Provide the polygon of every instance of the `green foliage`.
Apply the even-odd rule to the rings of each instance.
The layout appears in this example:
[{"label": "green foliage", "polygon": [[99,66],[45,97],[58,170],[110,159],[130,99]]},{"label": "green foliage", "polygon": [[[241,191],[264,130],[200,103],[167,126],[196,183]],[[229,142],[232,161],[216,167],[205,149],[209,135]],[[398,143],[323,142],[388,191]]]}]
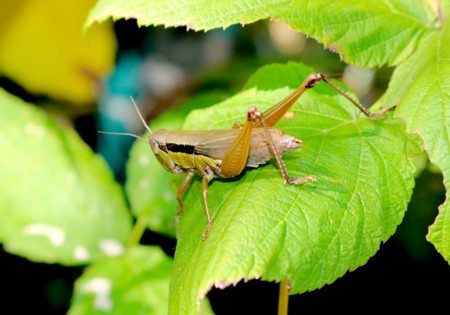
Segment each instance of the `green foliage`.
[{"label": "green foliage", "polygon": [[[167,305],[159,301],[167,301],[168,297],[167,287],[173,262],[157,247],[139,246],[130,248],[123,256],[107,259],[103,259],[96,262],[77,280],[72,306],[69,315],[93,314],[104,314],[112,311],[116,314],[167,314]],[[92,304],[97,310],[92,312]]]},{"label": "green foliage", "polygon": [[[407,123],[408,132],[420,134],[424,141],[424,148],[428,154],[431,162],[438,166],[444,175],[444,184],[447,190],[450,186],[450,131],[448,127],[448,113],[450,109],[450,96],[448,92],[450,87],[450,65],[448,61],[450,57],[450,24],[446,22],[439,31],[429,33],[420,43],[416,51],[403,63],[395,69],[389,89],[379,103],[399,103],[396,113],[398,117],[404,118]],[[450,235],[448,231],[450,220],[448,215],[450,208],[448,202],[439,207],[440,212],[435,222],[431,227],[427,238],[436,248],[446,260],[450,262]],[[446,9],[445,14],[450,12]]]},{"label": "green foliage", "polygon": [[105,255],[113,256],[122,254],[131,229],[131,217],[127,210],[121,189],[114,181],[105,163],[89,149],[72,129],[63,127],[42,111],[0,90],[0,106],[2,114],[0,116],[0,144],[2,151],[0,158],[0,173],[2,173],[0,207],[0,240],[8,251],[35,261],[73,265],[85,264]]},{"label": "green foliage", "polygon": [[[442,171],[445,179],[444,184],[448,189],[449,167],[450,135],[448,131],[445,113],[449,111],[450,104],[447,90],[450,85],[448,59],[450,38],[448,22],[445,18],[449,15],[450,2],[417,1],[413,2],[395,1],[386,2],[374,1],[293,1],[278,5],[268,1],[254,3],[229,1],[213,8],[208,7],[208,14],[204,14],[201,3],[192,1],[166,3],[169,8],[177,8],[164,12],[167,7],[160,5],[155,1],[146,1],[135,6],[128,5],[123,1],[100,0],[88,18],[87,26],[96,20],[100,21],[110,16],[115,18],[135,17],[141,25],[156,25],[177,26],[184,25],[192,29],[198,30],[229,26],[230,24],[251,22],[269,16],[285,22],[292,28],[307,33],[330,48],[340,53],[344,60],[362,66],[370,66],[386,64],[397,65],[390,85],[384,97],[378,102],[377,106],[399,105],[394,115],[404,119],[410,132],[418,133],[424,139],[424,147],[430,158]],[[445,259],[450,260],[450,241],[445,227],[449,226],[448,203],[440,206],[440,212],[427,237],[435,246]]]},{"label": "green foliage", "polygon": [[386,64],[397,64],[405,59],[416,47],[421,38],[428,32],[438,26],[437,17],[426,1],[407,1],[347,0],[343,1],[323,0],[309,1],[305,0],[283,1],[264,0],[260,1],[242,1],[232,0],[216,2],[213,6],[208,0],[165,1],[151,0],[100,0],[90,13],[85,26],[90,26],[96,21],[100,22],[110,17],[115,19],[126,18],[136,18],[139,25],[164,25],[165,27],[182,26],[198,31],[216,28],[224,28],[237,23],[245,24],[267,18],[271,18],[285,22],[293,29],[303,32],[317,39],[330,49],[339,52],[346,61],[362,66],[372,66]]},{"label": "green foliage", "polygon": [[[168,307],[167,303],[168,297],[168,284],[172,267],[172,261],[159,247],[143,246],[131,246],[123,256],[107,259],[102,259],[94,263],[76,282],[72,306],[67,315],[98,314],[131,314],[135,315],[160,314],[166,314]],[[202,314],[212,314],[209,304],[203,301],[201,305]]]}]

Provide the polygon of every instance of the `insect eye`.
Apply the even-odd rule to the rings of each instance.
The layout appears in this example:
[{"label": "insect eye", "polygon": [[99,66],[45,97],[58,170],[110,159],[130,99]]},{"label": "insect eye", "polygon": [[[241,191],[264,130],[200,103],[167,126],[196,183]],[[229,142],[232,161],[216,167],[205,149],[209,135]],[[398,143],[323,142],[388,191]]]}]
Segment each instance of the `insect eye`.
[{"label": "insect eye", "polygon": [[155,153],[153,154],[158,154],[160,152],[160,148],[159,144],[155,139],[151,139],[149,142],[152,150]]}]

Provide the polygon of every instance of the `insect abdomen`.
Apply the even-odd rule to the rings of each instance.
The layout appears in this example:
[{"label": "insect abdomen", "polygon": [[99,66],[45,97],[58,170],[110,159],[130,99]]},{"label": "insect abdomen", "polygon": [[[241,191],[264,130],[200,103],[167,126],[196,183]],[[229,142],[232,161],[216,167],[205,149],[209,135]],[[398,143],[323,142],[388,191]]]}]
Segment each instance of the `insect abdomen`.
[{"label": "insect abdomen", "polygon": [[[252,134],[252,139],[250,151],[247,162],[246,167],[257,167],[268,162],[273,156],[270,150],[269,143],[265,134],[262,128],[257,128],[259,129],[255,129],[256,133]],[[302,141],[289,135],[288,135],[277,129],[269,129],[272,138],[279,153],[281,154],[295,149],[300,148]]]}]

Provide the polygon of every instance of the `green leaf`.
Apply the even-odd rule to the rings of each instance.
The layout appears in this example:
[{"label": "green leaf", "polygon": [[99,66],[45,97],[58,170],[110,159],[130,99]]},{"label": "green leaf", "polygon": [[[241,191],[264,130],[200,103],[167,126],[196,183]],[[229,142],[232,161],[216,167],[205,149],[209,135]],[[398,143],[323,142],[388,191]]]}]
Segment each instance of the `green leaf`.
[{"label": "green leaf", "polygon": [[[104,314],[131,314],[135,315],[144,314],[167,314],[168,304],[168,291],[170,275],[172,267],[172,260],[164,254],[160,247],[139,246],[130,248],[123,256],[98,261],[88,268],[84,274],[76,281],[74,294],[68,315]],[[209,304],[205,302],[202,307],[206,314],[212,314]]]},{"label": "green leaf", "polygon": [[[315,176],[318,180],[298,186],[283,185],[283,181],[275,162],[255,169],[248,169],[242,176],[229,180],[215,180],[210,183],[208,198],[213,224],[205,242],[201,241],[201,235],[206,225],[200,181],[195,180],[184,198],[186,207],[179,224],[178,242],[170,288],[170,314],[194,314],[196,302],[207,293],[212,286],[223,287],[245,279],[260,279],[277,282],[288,277],[294,294],[316,289],[332,282],[346,273],[364,264],[395,231],[403,217],[414,186],[414,174],[413,157],[420,151],[418,138],[405,132],[405,122],[390,115],[374,121],[360,114],[358,109],[322,82],[315,88],[307,91],[292,109],[289,118],[282,119],[276,127],[303,141],[302,149],[284,154],[283,158],[291,177]],[[265,66],[255,74],[241,93],[211,108],[192,112],[188,117],[184,127],[188,129],[207,129],[228,128],[236,121],[245,119],[248,107],[254,105],[264,110],[281,100],[296,88],[312,70],[299,64]]]},{"label": "green leaf", "polygon": [[[386,104],[399,104],[395,115],[406,120],[408,131],[419,134],[423,138],[425,149],[429,155],[431,162],[440,168],[444,176],[444,184],[448,192],[450,185],[450,132],[448,128],[449,124],[450,100],[449,92],[450,86],[450,65],[448,61],[450,57],[450,23],[446,20],[441,29],[429,34],[420,44],[418,48],[408,60],[396,68],[389,88],[385,96],[380,102]],[[450,209],[447,201],[439,208],[440,212],[436,220],[430,229],[426,239],[432,242],[438,251],[446,260],[450,262],[450,218],[448,214]],[[444,16],[448,16],[450,12],[448,0],[443,11]]]},{"label": "green leaf", "polygon": [[256,2],[230,1],[225,1],[215,2],[213,6],[209,0],[189,0],[185,1],[169,0],[164,2],[155,0],[99,0],[90,13],[84,27],[88,27],[96,21],[101,22],[110,17],[114,19],[127,18],[136,18],[139,25],[147,26],[150,25],[163,25],[166,27],[181,26],[185,26],[190,29],[199,30],[207,30],[220,27],[224,28],[236,23],[249,23],[270,17],[271,13],[282,11],[290,1],[284,1],[268,0]]},{"label": "green leaf", "polygon": [[[172,260],[164,254],[160,248],[147,246],[138,246],[130,248],[123,256],[98,261],[91,265],[81,277],[76,281],[74,294],[68,315],[103,314],[131,314],[135,315],[144,314],[167,314],[168,304],[168,292],[169,282],[172,266]],[[212,314],[211,308],[205,299],[201,306],[203,314]]]},{"label": "green leaf", "polygon": [[121,189],[115,182],[105,163],[91,151],[72,129],[62,127],[42,111],[0,90],[0,145],[2,152],[0,156],[0,171],[2,178],[0,185],[0,240],[9,252],[26,257],[31,260],[72,265],[86,263],[104,255],[113,256],[121,253],[131,230],[131,218],[127,210]]},{"label": "green leaf", "polygon": [[[137,217],[145,217],[149,228],[154,231],[170,236],[175,236],[176,216],[176,212],[179,206],[176,200],[176,190],[180,182],[171,174],[162,167],[155,157],[148,143],[141,141],[136,141],[133,146],[130,152],[130,157],[127,164],[127,170],[126,193],[129,198],[133,214]],[[223,98],[222,93],[214,92],[210,92],[196,96],[176,109],[167,112],[152,122],[150,127],[154,130],[162,129],[175,130],[180,129],[186,116],[192,109],[197,108],[205,107],[218,102]],[[142,137],[148,139],[148,133]]]},{"label": "green leaf", "polygon": [[200,30],[209,30],[215,28],[224,28],[237,23],[245,24],[268,18],[281,20],[294,29],[308,34],[332,50],[339,52],[344,60],[360,66],[371,66],[387,64],[394,65],[399,63],[412,53],[420,40],[427,32],[437,28],[439,24],[437,11],[430,7],[426,1],[406,1],[400,0],[388,1],[368,0],[364,1],[356,0],[335,1],[331,0],[323,0],[309,1],[305,0],[283,1],[264,0],[260,1],[220,1],[213,4],[206,0],[189,0],[183,1],[171,0],[162,2],[155,0],[100,0],[90,13],[85,26],[91,25],[96,21],[102,21],[110,17],[117,18],[136,18],[139,25],[185,26],[189,29]]},{"label": "green leaf", "polygon": [[396,0],[386,1],[368,0],[362,1],[354,0],[340,1],[326,0],[318,1],[296,0],[293,8],[279,18],[296,30],[309,34],[330,49],[339,52],[342,59],[353,64],[365,67],[379,66],[385,64],[394,65],[398,64],[411,54],[422,37],[428,32],[437,28],[438,17],[428,5],[426,1],[410,1]]},{"label": "green leaf", "polygon": [[429,229],[429,225],[433,223],[438,213],[438,206],[444,200],[445,192],[442,182],[442,174],[430,170],[435,166],[429,166],[422,170],[419,176],[416,176],[416,183],[408,209],[404,218],[401,224],[398,228],[395,234],[396,239],[402,243],[402,247],[406,250],[413,260],[420,262],[428,262],[435,254],[435,250],[432,244],[423,236],[427,234]]}]

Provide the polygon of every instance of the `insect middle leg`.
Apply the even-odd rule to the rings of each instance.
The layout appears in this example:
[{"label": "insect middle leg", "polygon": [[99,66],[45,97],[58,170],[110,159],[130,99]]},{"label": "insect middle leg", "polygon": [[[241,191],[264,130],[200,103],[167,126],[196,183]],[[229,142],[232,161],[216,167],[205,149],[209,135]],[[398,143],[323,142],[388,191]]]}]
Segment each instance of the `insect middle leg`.
[{"label": "insect middle leg", "polygon": [[[207,221],[207,226],[202,234],[202,239],[205,240],[207,235],[210,230],[212,225],[212,221],[210,213],[207,199],[209,182],[214,178],[214,173],[211,171],[205,170],[202,181],[202,193]],[[182,202],[182,198],[194,175],[194,170],[188,170],[187,174],[179,188],[178,188],[176,197],[180,207],[177,213],[177,220],[180,217],[184,209],[184,203]]]},{"label": "insect middle leg", "polygon": [[204,172],[207,173],[203,175],[202,184],[202,193],[204,204],[207,220],[207,225],[203,233],[202,234],[202,238],[203,242],[205,240],[207,235],[210,230],[212,225],[212,221],[209,209],[207,198],[208,193],[209,183],[214,177],[214,173],[211,173],[207,171]]}]

